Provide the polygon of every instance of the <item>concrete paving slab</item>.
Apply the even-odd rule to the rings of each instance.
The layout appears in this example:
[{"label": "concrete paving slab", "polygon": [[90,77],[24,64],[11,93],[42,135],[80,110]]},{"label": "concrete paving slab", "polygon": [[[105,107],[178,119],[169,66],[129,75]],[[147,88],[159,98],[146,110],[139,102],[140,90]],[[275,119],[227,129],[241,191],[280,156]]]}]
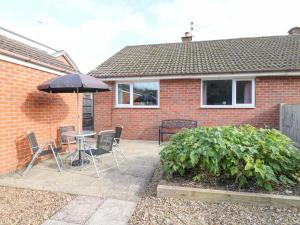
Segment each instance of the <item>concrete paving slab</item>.
[{"label": "concrete paving slab", "polygon": [[120,200],[112,199],[107,199],[98,209],[92,217],[88,220],[86,224],[89,225],[126,225],[128,221],[128,220],[132,214],[136,205],[136,202]]},{"label": "concrete paving slab", "polygon": [[78,196],[74,199],[67,205],[53,216],[52,216],[51,220],[67,222],[67,223],[84,224],[92,215],[103,202],[104,200],[101,198],[89,196]]},{"label": "concrete paving slab", "polygon": [[130,166],[128,170],[127,169],[126,174],[136,177],[140,177],[146,179],[152,176],[153,172],[154,166],[151,167],[147,166],[135,165],[131,165],[133,166]]},{"label": "concrete paving slab", "polygon": [[61,221],[49,220],[45,221],[42,225],[79,225],[74,223],[69,223]]}]

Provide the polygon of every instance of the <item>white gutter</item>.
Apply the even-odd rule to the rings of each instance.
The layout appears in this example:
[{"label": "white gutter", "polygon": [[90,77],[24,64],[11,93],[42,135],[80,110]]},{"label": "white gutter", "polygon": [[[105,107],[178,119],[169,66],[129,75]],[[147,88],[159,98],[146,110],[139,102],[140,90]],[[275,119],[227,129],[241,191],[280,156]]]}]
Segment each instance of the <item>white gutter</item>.
[{"label": "white gutter", "polygon": [[285,72],[263,72],[243,73],[222,74],[218,74],[200,75],[202,74],[196,75],[177,75],[179,76],[173,75],[148,76],[144,77],[138,76],[129,77],[125,77],[105,78],[100,78],[102,77],[98,78],[103,81],[120,81],[141,80],[158,80],[179,79],[210,79],[231,78],[249,78],[258,77],[279,76],[300,76],[300,71],[292,72],[287,72],[283,71]]},{"label": "white gutter", "polygon": [[42,66],[38,65],[28,62],[18,59],[4,55],[0,54],[0,60],[1,60],[12,63],[20,65],[31,68],[46,72],[58,75],[63,75],[67,74],[66,72],[62,72],[57,70],[52,69]]}]

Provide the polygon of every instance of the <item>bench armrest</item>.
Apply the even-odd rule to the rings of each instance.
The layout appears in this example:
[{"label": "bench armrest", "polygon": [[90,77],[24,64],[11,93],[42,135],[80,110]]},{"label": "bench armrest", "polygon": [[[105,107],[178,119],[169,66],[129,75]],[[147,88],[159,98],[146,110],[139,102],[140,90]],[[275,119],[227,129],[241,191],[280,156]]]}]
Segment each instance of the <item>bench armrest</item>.
[{"label": "bench armrest", "polygon": [[164,128],[161,126],[159,126],[159,132],[163,132]]}]

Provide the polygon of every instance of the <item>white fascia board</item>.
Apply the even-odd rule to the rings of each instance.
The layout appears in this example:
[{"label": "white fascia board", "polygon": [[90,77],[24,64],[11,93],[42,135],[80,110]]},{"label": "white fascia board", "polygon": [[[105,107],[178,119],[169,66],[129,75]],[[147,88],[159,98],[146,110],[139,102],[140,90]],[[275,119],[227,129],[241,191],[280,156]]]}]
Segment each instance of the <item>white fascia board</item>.
[{"label": "white fascia board", "polygon": [[31,68],[46,72],[58,75],[66,75],[66,73],[56,70],[52,69],[42,66],[32,63],[21,60],[15,58],[0,54],[0,60],[7,61],[5,62],[10,62],[16,64]]}]

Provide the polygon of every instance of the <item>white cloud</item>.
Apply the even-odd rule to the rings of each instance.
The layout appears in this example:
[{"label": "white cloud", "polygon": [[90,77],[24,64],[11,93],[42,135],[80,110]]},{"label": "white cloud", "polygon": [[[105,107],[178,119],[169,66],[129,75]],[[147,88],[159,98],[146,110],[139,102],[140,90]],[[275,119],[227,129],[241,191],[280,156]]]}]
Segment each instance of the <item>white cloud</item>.
[{"label": "white cloud", "polygon": [[[135,7],[136,1],[121,1],[115,4],[107,2],[102,5],[96,4],[96,1],[72,0],[61,1],[57,0],[43,2],[61,11],[68,10],[88,12],[89,17],[76,18],[76,24],[69,25],[55,17],[49,15],[45,12],[38,12],[37,16],[45,23],[39,26],[39,41],[59,49],[65,49],[71,56],[83,72],[89,71],[126,45],[155,43],[180,41],[180,37],[185,31],[189,31],[190,20],[195,22],[194,40],[202,40],[251,36],[284,35],[291,27],[300,25],[299,0],[278,1],[274,0],[252,0],[248,1],[232,0],[192,0],[156,1],[140,9]],[[14,20],[0,16],[1,25],[35,39],[37,31],[35,20],[30,24],[24,24],[20,21]]]}]

